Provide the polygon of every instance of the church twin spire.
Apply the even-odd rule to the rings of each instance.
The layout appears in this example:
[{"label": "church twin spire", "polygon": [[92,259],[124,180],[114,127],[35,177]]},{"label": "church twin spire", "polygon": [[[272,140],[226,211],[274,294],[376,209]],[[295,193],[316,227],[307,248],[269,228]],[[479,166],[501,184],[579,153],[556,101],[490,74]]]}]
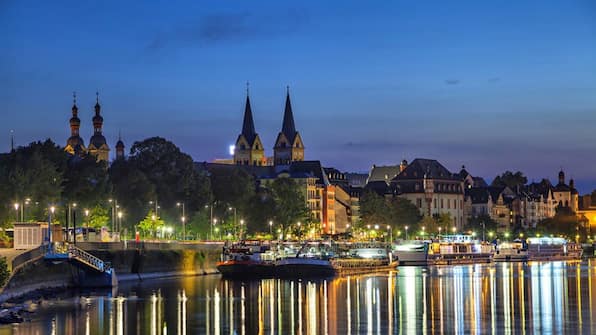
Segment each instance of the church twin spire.
[{"label": "church twin spire", "polygon": [[[234,163],[244,165],[267,165],[267,161],[264,155],[264,150],[260,139],[255,129],[247,82],[247,93],[242,130],[236,142],[234,153]],[[300,161],[304,159],[304,150],[302,141],[298,132],[296,131],[288,86],[287,90],[284,114],[281,131],[278,135],[274,148],[274,153],[273,164],[278,165],[286,165],[294,161]]]}]

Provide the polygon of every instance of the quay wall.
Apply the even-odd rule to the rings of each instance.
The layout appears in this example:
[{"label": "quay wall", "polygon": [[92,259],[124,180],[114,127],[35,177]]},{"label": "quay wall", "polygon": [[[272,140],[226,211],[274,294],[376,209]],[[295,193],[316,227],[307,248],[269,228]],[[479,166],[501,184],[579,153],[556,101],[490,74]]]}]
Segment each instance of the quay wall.
[{"label": "quay wall", "polygon": [[[113,266],[118,281],[139,280],[172,276],[217,274],[216,262],[220,260],[223,243],[219,242],[188,243],[168,242],[125,242],[80,242],[76,245]],[[79,265],[68,261],[58,262],[47,261],[41,256],[37,256],[15,268],[8,281],[0,293],[0,303],[12,298],[25,296],[36,291],[61,290],[67,288],[84,286],[84,281],[89,275],[91,270],[82,269]]]}]

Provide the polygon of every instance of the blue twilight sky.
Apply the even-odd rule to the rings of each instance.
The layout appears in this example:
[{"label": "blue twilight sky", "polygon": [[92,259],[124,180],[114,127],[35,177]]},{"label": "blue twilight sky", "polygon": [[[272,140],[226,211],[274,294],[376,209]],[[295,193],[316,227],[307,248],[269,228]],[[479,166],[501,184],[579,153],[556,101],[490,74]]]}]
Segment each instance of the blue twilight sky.
[{"label": "blue twilight sky", "polygon": [[565,1],[242,1],[130,1],[0,1],[0,114],[1,152],[8,149],[11,128],[19,145],[49,137],[63,146],[68,136],[72,91],[77,91],[82,135],[87,145],[92,131],[91,120],[96,88],[100,92],[106,137],[113,148],[120,129],[128,150],[134,141],[157,135],[170,139],[199,162],[228,157],[228,146],[234,142],[241,128],[246,81],[250,81],[250,92],[256,127],[269,155],[281,126],[286,85],[290,85],[296,125],[305,142],[307,159],[319,159],[326,165],[346,171],[368,171],[371,165],[394,164],[403,159],[436,158],[454,172],[464,163],[471,173],[490,179],[506,169],[523,171],[531,180],[547,177],[554,181],[561,166],[585,193],[596,187],[596,4],[593,0]]}]

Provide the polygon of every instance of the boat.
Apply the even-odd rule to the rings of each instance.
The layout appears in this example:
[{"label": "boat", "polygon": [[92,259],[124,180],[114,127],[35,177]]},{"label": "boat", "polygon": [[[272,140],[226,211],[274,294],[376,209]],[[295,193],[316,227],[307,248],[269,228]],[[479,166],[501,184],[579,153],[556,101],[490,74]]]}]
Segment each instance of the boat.
[{"label": "boat", "polygon": [[260,241],[244,241],[224,247],[221,261],[216,263],[217,270],[225,277],[261,278],[272,277],[275,273],[275,265],[276,253],[271,248],[271,246]]},{"label": "boat", "polygon": [[552,237],[535,237],[526,239],[528,247],[527,252],[527,261],[539,261],[544,260],[548,261],[553,260],[577,260],[581,259],[583,250],[580,244],[568,241],[564,238]]},{"label": "boat", "polygon": [[280,259],[276,261],[276,272],[277,276],[287,278],[322,277],[331,277],[341,275],[347,275],[368,273],[395,270],[397,263],[393,259],[391,254],[385,246],[377,245],[366,245],[349,243],[339,244],[328,242],[308,242],[304,244],[295,257],[288,257]]},{"label": "boat", "polygon": [[480,242],[473,239],[473,236],[469,235],[455,234],[457,235],[446,235],[437,240],[409,241],[405,241],[395,246],[393,253],[397,258],[399,265],[440,265],[463,264],[486,263],[492,262],[494,247],[492,244],[485,242]]},{"label": "boat", "polygon": [[528,246],[526,242],[522,240],[517,239],[511,242],[503,242],[497,245],[493,259],[496,262],[503,262],[528,261]]}]

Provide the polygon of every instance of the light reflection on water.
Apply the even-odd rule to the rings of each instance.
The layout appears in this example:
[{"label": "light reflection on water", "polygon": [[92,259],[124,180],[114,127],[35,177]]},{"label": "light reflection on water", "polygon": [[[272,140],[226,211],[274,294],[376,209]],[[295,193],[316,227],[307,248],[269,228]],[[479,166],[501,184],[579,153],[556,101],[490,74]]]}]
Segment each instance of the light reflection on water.
[{"label": "light reflection on water", "polygon": [[121,285],[118,289],[106,292],[84,293],[52,301],[40,308],[29,323],[0,327],[0,334],[150,334],[154,335],[177,334],[315,334],[458,333],[596,333],[596,297],[592,295],[596,289],[596,259],[588,262],[501,263],[486,265],[423,267],[400,267],[398,272],[337,278],[330,280],[287,280],[269,279],[243,282],[224,280],[217,276],[189,277]]}]

